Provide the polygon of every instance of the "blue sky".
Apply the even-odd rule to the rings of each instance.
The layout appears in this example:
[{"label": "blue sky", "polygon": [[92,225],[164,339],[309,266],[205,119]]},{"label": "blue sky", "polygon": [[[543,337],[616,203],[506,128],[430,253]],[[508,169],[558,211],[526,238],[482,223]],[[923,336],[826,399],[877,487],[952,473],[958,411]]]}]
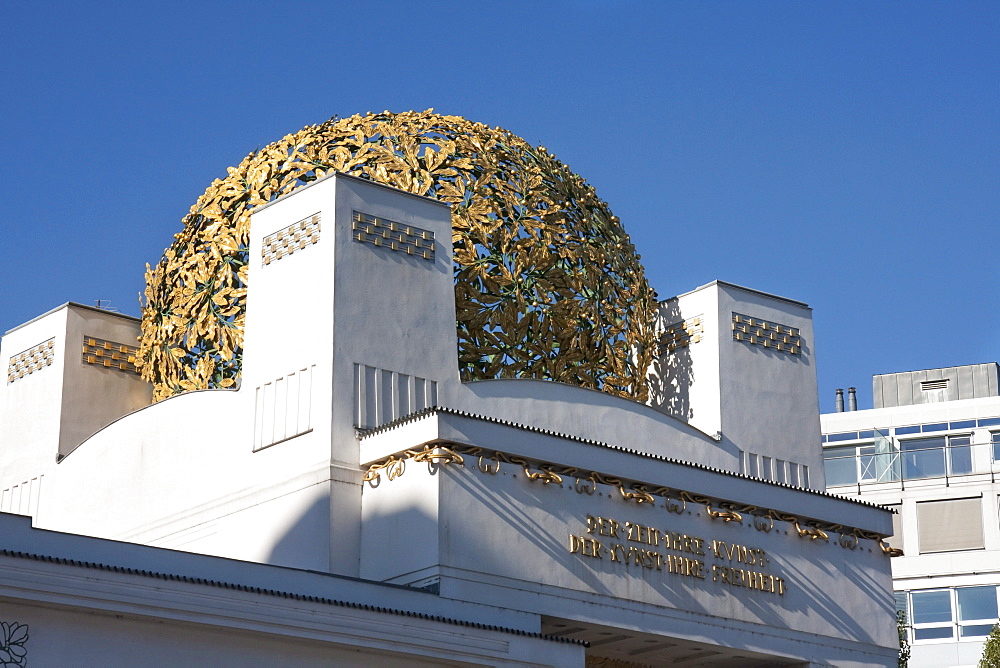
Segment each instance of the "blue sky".
[{"label": "blue sky", "polygon": [[505,128],[549,149],[591,183],[622,220],[643,258],[651,284],[663,298],[720,279],[807,302],[813,307],[821,409],[832,410],[834,387],[858,386],[862,408],[871,405],[871,374],[997,360],[1000,356],[1000,276],[995,263],[1000,231],[1000,3],[612,2],[315,2],[25,3],[6,1],[0,31],[0,113],[7,159],[0,164],[2,259],[0,263],[0,330],[7,330],[63,302],[107,300],[126,313],[137,314],[145,263],[155,264],[190,206],[209,183],[255,148],[333,115],[432,108]]}]

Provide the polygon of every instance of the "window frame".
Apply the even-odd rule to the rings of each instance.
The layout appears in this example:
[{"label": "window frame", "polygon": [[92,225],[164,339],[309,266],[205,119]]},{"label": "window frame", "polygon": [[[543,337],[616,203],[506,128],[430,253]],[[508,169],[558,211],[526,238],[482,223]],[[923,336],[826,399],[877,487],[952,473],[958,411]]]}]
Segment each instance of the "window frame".
[{"label": "window frame", "polygon": [[[898,594],[902,593],[905,597],[907,634],[910,643],[923,645],[940,644],[956,642],[981,642],[988,636],[992,626],[1000,622],[1000,585],[993,584],[971,585],[959,587],[920,589],[894,593]],[[986,589],[993,588],[998,617],[977,619],[962,619],[959,603],[960,592],[975,589]],[[948,592],[950,621],[917,622],[914,610],[914,596],[933,593]],[[946,637],[917,638],[918,632],[924,630],[945,629],[950,628],[950,635]],[[985,631],[982,635],[962,635],[963,627],[984,627]],[[897,609],[900,601],[897,597]]]},{"label": "window frame", "polygon": [[[981,551],[986,549],[987,528],[985,523],[984,502],[985,496],[980,494],[970,496],[928,499],[916,502],[915,513],[917,524],[917,553],[921,555]],[[975,520],[978,516],[978,540],[975,546],[962,546],[933,549],[932,548],[940,538],[940,526],[954,527],[957,522],[937,524],[933,522],[935,518],[930,512],[940,516],[942,512],[952,514],[952,521],[956,516],[967,517],[962,513],[956,514],[956,505],[962,502],[974,502],[978,502],[978,514],[969,513],[969,528],[976,528]],[[954,534],[949,537],[953,545],[956,538]],[[951,507],[943,511],[946,505]]]}]

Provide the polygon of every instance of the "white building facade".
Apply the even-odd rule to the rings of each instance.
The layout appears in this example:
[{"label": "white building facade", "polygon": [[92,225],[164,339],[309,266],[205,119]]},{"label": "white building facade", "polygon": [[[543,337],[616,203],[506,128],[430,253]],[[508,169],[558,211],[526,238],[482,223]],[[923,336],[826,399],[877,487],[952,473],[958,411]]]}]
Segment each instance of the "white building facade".
[{"label": "white building facade", "polygon": [[874,409],[823,414],[822,419],[827,486],[831,492],[887,506],[894,510],[894,536],[887,541],[906,555],[892,560],[893,582],[898,608],[906,612],[914,667],[977,666],[985,639],[998,618],[1000,579],[1000,401],[997,364],[993,363],[873,376]]},{"label": "white building facade", "polygon": [[[810,310],[801,303],[718,281],[661,304],[651,406],[562,383],[520,379],[460,382],[457,363],[450,210],[439,202],[335,173],[253,212],[242,382],[237,389],[194,391],[150,405],[150,390],[130,365],[139,323],[119,315],[69,303],[5,334],[0,352],[9,369],[0,397],[0,511],[30,517],[0,516],[0,614],[10,651],[44,666],[92,655],[92,666],[136,655],[165,666],[179,661],[252,665],[332,665],[496,665],[895,665],[896,645],[887,537],[893,532],[890,514],[874,504],[828,495],[824,480]],[[372,229],[404,230],[400,243],[375,243]]]}]

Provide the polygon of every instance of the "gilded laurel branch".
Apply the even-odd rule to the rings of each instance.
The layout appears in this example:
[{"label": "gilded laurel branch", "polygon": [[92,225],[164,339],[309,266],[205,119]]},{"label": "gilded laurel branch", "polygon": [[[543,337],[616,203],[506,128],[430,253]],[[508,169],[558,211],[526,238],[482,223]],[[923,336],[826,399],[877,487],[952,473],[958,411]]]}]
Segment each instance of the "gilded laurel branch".
[{"label": "gilded laurel branch", "polygon": [[516,377],[558,380],[641,400],[646,398],[645,372],[653,352],[651,324],[655,300],[629,236],[592,187],[542,147],[533,147],[509,131],[431,112],[367,114],[309,126],[255,152],[210,185],[183,220],[184,226],[156,266],[147,269],[138,364],[144,377],[154,383],[156,400],[187,390],[232,387],[240,375],[247,279],[249,213],[255,208],[333,171],[348,173],[452,204],[452,213],[459,366],[464,380]]}]

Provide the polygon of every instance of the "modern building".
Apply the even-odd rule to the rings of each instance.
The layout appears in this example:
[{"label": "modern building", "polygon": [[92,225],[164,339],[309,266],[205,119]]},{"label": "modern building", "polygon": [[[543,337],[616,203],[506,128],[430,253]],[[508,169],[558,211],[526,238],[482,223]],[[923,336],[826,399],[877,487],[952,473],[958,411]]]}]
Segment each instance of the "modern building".
[{"label": "modern building", "polygon": [[895,665],[897,648],[890,577],[891,514],[866,499],[847,499],[825,492],[810,308],[797,302],[718,281],[660,304],[655,325],[659,334],[648,404],[577,386],[515,377],[462,383],[457,362],[451,210],[440,202],[342,174],[330,174],[252,211],[242,381],[232,388],[186,392],[158,402],[131,362],[140,325],[134,319],[77,304],[66,304],[6,333],[0,351],[9,371],[0,393],[0,545],[0,652],[41,665],[122,663],[140,656],[145,665],[372,665],[645,666]]},{"label": "modern building", "polygon": [[1000,589],[1000,398],[997,363],[991,363],[873,376],[874,409],[857,410],[851,387],[845,411],[821,415],[827,488],[837,494],[886,506],[895,510],[893,536],[888,542],[905,553],[891,563],[898,609],[906,611],[913,667],[977,666],[989,629],[998,622],[998,596]]}]

